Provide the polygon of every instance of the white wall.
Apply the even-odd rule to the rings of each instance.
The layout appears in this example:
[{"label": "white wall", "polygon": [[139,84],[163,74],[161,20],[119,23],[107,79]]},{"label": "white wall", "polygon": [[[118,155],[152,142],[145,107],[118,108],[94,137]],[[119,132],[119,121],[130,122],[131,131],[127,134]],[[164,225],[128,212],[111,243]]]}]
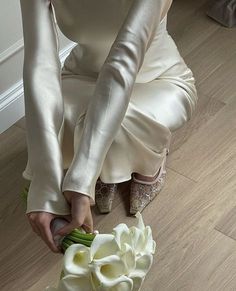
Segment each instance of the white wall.
[{"label": "white wall", "polygon": [[[24,51],[23,42],[22,21],[21,19],[20,0],[0,0],[0,74],[0,134],[24,116],[24,108],[23,87],[22,80],[23,58]],[[62,34],[58,27],[60,43],[60,56],[62,62],[74,45],[74,43],[69,40]]]}]

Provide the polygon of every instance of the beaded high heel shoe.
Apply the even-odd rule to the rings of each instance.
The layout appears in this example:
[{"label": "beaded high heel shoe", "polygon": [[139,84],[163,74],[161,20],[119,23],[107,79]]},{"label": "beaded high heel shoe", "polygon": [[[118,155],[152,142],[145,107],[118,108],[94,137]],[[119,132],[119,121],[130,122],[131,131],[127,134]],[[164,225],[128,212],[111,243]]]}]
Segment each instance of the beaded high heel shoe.
[{"label": "beaded high heel shoe", "polygon": [[113,201],[118,188],[118,184],[114,183],[104,183],[98,178],[95,189],[95,201],[100,213],[108,213],[111,211],[112,207],[112,203]]},{"label": "beaded high heel shoe", "polygon": [[133,176],[131,181],[130,196],[130,214],[134,214],[139,211],[140,212],[142,212],[145,207],[154,199],[161,190],[163,188],[166,176],[166,171],[165,167],[166,163],[166,158],[169,153],[169,149],[166,149],[166,155],[165,155],[160,168],[156,177],[153,181],[143,181],[138,179]]}]

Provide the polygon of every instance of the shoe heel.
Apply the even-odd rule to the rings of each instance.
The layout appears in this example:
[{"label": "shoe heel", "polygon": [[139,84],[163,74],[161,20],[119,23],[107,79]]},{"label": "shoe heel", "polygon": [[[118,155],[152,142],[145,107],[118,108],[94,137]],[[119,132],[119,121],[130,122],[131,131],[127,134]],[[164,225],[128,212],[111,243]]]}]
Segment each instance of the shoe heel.
[{"label": "shoe heel", "polygon": [[159,172],[157,176],[154,181],[148,182],[139,180],[133,176],[131,181],[130,196],[130,214],[136,214],[139,210],[140,214],[148,204],[154,199],[164,186],[164,182],[166,177],[166,170],[165,168],[167,155],[169,154],[169,150],[167,149],[159,170]]},{"label": "shoe heel", "polygon": [[113,200],[117,191],[118,185],[114,183],[109,183],[109,184],[101,182],[100,177],[97,181],[95,191],[95,201],[99,211],[102,214],[111,212]]}]

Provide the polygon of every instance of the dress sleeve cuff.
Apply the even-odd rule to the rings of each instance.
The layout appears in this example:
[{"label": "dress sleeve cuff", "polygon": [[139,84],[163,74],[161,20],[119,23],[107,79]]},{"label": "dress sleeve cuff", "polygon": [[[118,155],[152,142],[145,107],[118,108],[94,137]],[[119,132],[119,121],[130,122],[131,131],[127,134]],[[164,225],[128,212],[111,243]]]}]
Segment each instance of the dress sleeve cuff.
[{"label": "dress sleeve cuff", "polygon": [[71,213],[69,204],[62,193],[60,187],[55,187],[54,182],[52,186],[50,186],[50,183],[45,183],[34,175],[30,184],[27,199],[27,206],[26,213],[38,211],[49,212],[54,214],[65,215],[70,215]]}]

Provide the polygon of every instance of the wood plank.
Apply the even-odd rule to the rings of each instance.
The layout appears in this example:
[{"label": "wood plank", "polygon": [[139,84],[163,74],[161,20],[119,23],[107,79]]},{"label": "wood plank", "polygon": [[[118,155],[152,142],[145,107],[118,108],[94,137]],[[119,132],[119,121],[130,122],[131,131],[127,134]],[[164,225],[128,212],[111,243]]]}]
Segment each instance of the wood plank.
[{"label": "wood plank", "polygon": [[[215,116],[205,123],[205,126],[201,128],[194,134],[190,137],[186,143],[172,154],[166,164],[172,169],[196,181],[200,181],[204,177],[221,170],[221,164],[231,157],[235,156],[236,152],[236,121],[235,117],[236,107],[236,99],[231,102],[231,103],[224,106]],[[235,171],[235,166],[234,164],[231,170]]]},{"label": "wood plank", "polygon": [[25,122],[25,116],[23,117],[14,124],[14,126],[18,127],[25,130],[26,125]]},{"label": "wood plank", "polygon": [[5,165],[16,158],[17,155],[21,152],[25,150],[26,146],[26,144],[25,131],[17,127],[13,126],[6,131],[4,132],[0,135],[0,172],[4,167]]},{"label": "wood plank", "polygon": [[210,37],[205,40],[204,43],[200,43],[195,49],[185,56],[185,60],[188,65],[192,70],[196,79],[198,85],[200,84],[207,78],[217,70],[220,66],[233,57],[235,53],[236,43],[236,37],[235,30],[222,27],[219,27],[219,29],[213,33]]},{"label": "wood plank", "polygon": [[47,271],[36,283],[29,288],[25,289],[25,291],[44,291],[47,286],[53,287],[57,287],[59,281],[63,263],[63,259],[61,259],[61,260],[55,263],[52,268]]},{"label": "wood plank", "polygon": [[[227,212],[226,210],[225,212],[216,224],[215,229],[228,236],[235,240],[236,240],[236,205],[235,205]],[[235,202],[234,204],[236,204]]]},{"label": "wood plank", "polygon": [[232,291],[236,290],[236,242],[229,238],[214,230],[212,230],[205,239],[205,243],[195,247],[199,250],[199,255],[187,269],[183,271],[182,275],[168,285],[162,290],[169,291],[177,290],[186,291]]},{"label": "wood plank", "polygon": [[208,6],[207,1],[174,1],[168,16],[168,31],[175,41],[178,48],[182,56],[184,57],[205,41],[215,32],[219,29],[219,25],[214,21],[206,15],[206,7]]},{"label": "wood plank", "polygon": [[190,137],[194,135],[196,132],[200,130],[200,128],[204,128],[206,123],[218,113],[225,105],[226,104],[222,102],[213,97],[208,97],[208,96],[204,94],[202,90],[198,90],[198,103],[195,111],[193,114],[192,118],[187,122],[180,128],[172,133],[172,135],[171,153],[172,153],[183,146],[182,145],[188,141]]},{"label": "wood plank", "polygon": [[[185,188],[180,192],[174,187],[181,176],[171,177],[171,181],[174,191],[172,192],[166,187],[159,197],[165,197],[165,195],[172,193],[172,199],[166,198],[165,202],[159,200],[159,204],[153,205],[155,209],[150,206],[146,211],[146,219],[152,227],[155,238],[159,247],[159,251],[155,256],[153,270],[145,284],[143,290],[181,290],[185,282],[189,288],[187,276],[184,281],[179,280],[188,269],[200,256],[203,257],[207,249],[214,249],[214,245],[219,236],[214,234],[211,236],[213,230],[220,217],[231,208],[235,201],[234,197],[236,172],[231,170],[236,161],[236,156],[222,164],[222,172],[218,171],[211,175],[204,177],[199,183],[188,183],[185,180]],[[220,268],[218,274],[217,282],[226,278],[228,283],[229,276]],[[195,280],[201,288],[200,289],[182,289],[184,290],[205,290],[201,284],[201,277],[196,277]],[[225,247],[223,242],[216,250],[216,256],[219,251],[219,258],[221,255],[220,250]],[[208,283],[217,285],[214,278]],[[235,259],[232,263],[231,268],[235,270]],[[234,290],[232,289],[208,289],[211,290]],[[178,285],[177,289],[166,288],[170,285],[173,288]],[[209,273],[205,270],[208,275],[212,272],[209,266]],[[214,265],[214,260],[208,262]],[[230,245],[235,245],[235,241]]]},{"label": "wood plank", "polygon": [[214,98],[222,101],[225,103],[229,103],[233,101],[236,97],[236,54],[234,54],[229,60],[225,62],[212,74],[202,82],[199,86],[204,93]]}]

